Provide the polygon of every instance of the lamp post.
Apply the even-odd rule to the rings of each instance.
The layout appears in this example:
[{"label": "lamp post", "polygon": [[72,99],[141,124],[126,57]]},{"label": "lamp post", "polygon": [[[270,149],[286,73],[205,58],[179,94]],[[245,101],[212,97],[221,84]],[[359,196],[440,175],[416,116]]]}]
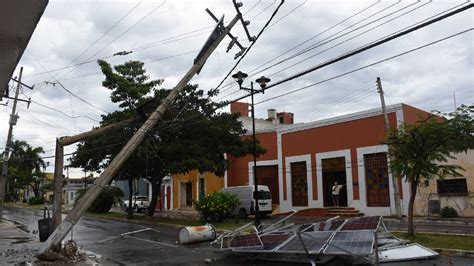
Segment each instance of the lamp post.
[{"label": "lamp post", "polygon": [[255,188],[253,193],[255,201],[254,209],[255,213],[255,225],[257,228],[260,224],[260,216],[258,198],[258,187],[257,170],[256,155],[257,151],[256,138],[255,122],[254,101],[254,93],[263,93],[267,83],[271,80],[263,76],[257,79],[256,82],[260,84],[261,89],[256,91],[253,87],[253,82],[251,82],[251,87],[249,88],[242,87],[242,82],[243,84],[244,79],[248,77],[248,75],[240,71],[231,76],[236,80],[239,85],[240,89],[250,92],[251,96],[251,112],[252,120],[253,142],[253,152],[254,184]]}]

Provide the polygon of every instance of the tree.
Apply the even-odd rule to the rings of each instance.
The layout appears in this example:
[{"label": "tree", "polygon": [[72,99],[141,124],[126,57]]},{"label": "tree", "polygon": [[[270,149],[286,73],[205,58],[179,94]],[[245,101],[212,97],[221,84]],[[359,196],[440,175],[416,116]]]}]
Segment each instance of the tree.
[{"label": "tree", "polygon": [[[224,157],[225,152],[238,157],[247,154],[251,151],[251,140],[240,138],[245,132],[236,115],[216,112],[218,104],[210,100],[213,92],[206,94],[196,85],[188,85],[180,94],[178,98],[163,116],[161,120],[147,136],[144,141],[127,161],[115,178],[128,180],[130,187],[134,178],[144,177],[152,184],[152,196],[148,215],[152,216],[159,194],[162,179],[168,174],[185,173],[192,170],[197,170],[201,172],[212,172],[222,176],[229,162]],[[102,117],[102,126],[136,116],[144,116],[148,111],[153,109],[169,94],[170,90],[156,87],[162,84],[163,80],[150,80],[143,68],[143,62],[130,61],[112,68],[107,62],[99,60],[99,64],[105,77],[102,85],[112,91],[111,96],[112,101],[119,104],[120,109]],[[138,129],[141,123],[137,123],[125,127],[115,132],[88,139],[79,144],[77,152],[72,158],[71,163],[73,167],[84,167],[90,170],[100,171],[105,168],[121,149],[123,145]],[[260,147],[259,153],[265,152]],[[131,192],[128,199],[131,201]]]},{"label": "tree", "polygon": [[418,185],[422,179],[430,179],[436,176],[443,178],[447,176],[459,176],[464,169],[457,165],[447,164],[447,159],[453,158],[453,153],[459,153],[474,148],[474,127],[473,120],[474,106],[465,106],[463,105],[455,112],[447,114],[443,117],[438,113],[426,117],[415,124],[403,124],[397,129],[393,129],[387,133],[387,145],[391,146],[390,153],[391,160],[390,167],[393,174],[406,177],[405,181],[410,183],[410,195],[408,211],[408,235],[414,235],[413,218],[414,204]]},{"label": "tree", "polygon": [[22,160],[22,164],[28,175],[29,184],[33,190],[36,197],[40,197],[40,187],[43,182],[45,178],[45,173],[41,170],[46,168],[46,164],[40,155],[44,153],[43,147],[36,147],[34,148],[28,144],[24,152],[24,157]]},{"label": "tree", "polygon": [[35,197],[40,197],[40,186],[42,185],[45,175],[43,169],[47,166],[41,156],[44,152],[42,147],[33,147],[24,141],[16,140],[11,144],[11,155],[9,163],[9,177],[8,182],[9,194],[13,196],[15,188],[25,188],[30,187],[34,190]]}]

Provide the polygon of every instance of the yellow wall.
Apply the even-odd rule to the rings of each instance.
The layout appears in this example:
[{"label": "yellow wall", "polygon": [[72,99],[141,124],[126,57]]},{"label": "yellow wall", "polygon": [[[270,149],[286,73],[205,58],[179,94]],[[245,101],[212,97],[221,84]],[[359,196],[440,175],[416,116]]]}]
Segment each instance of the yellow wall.
[{"label": "yellow wall", "polygon": [[[465,169],[463,175],[466,180],[468,192],[468,196],[437,196],[437,184],[436,179],[429,180],[429,185],[425,186],[423,180],[419,185],[415,201],[414,211],[415,215],[426,216],[428,211],[428,199],[433,200],[440,200],[440,208],[447,206],[453,207],[458,213],[458,215],[466,217],[474,217],[474,150],[470,150],[466,153],[460,153],[455,155],[455,159],[451,159],[446,163],[459,165]],[[462,178],[460,177],[446,177],[446,179],[455,178]]]},{"label": "yellow wall", "polygon": [[218,191],[224,187],[224,177],[219,177],[211,173],[201,174],[197,170],[186,173],[186,174],[172,175],[173,197],[173,209],[187,209],[185,208],[181,208],[180,204],[181,194],[180,196],[181,189],[181,183],[192,182],[192,197],[194,201],[197,201],[198,177],[204,177],[205,181],[205,191],[206,195]]}]

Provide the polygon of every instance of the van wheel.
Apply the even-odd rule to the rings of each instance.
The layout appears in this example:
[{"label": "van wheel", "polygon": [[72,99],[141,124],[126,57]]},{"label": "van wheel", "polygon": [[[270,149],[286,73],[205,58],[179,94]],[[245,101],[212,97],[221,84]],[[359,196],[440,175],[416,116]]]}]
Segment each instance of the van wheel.
[{"label": "van wheel", "polygon": [[239,218],[244,219],[248,218],[247,217],[247,214],[245,208],[244,210],[243,208],[239,210]]}]

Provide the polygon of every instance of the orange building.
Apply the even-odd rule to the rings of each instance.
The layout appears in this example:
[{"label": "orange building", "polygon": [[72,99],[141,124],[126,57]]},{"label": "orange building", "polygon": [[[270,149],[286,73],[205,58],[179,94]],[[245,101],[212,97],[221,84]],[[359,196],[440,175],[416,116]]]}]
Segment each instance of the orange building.
[{"label": "orange building", "polygon": [[[267,149],[267,153],[257,158],[257,171],[258,183],[269,187],[273,198],[273,203],[279,205],[280,212],[313,208],[333,207],[332,188],[335,182],[343,186],[339,196],[339,206],[351,207],[368,215],[395,215],[393,179],[388,170],[387,146],[383,144],[385,132],[383,115],[381,108],[373,109],[309,123],[293,124],[294,118],[292,113],[278,113],[273,109],[268,110],[268,119],[256,119],[256,133],[261,145]],[[164,194],[165,209],[193,209],[193,200],[198,200],[200,195],[212,193],[228,186],[253,185],[253,158],[249,156],[238,158],[229,157],[230,165],[224,177],[218,177],[210,173],[200,174],[196,171],[183,175],[173,175],[164,187]],[[401,123],[415,123],[422,116],[426,116],[428,112],[403,104],[386,106],[390,127],[395,128]],[[245,103],[233,103],[230,112],[241,114],[240,120],[250,136],[252,119],[248,117],[249,106]],[[403,214],[407,214],[408,206],[409,184],[397,178]]]},{"label": "orange building", "polygon": [[[378,108],[309,123],[293,124],[293,116],[287,113],[286,118],[277,115],[274,123],[274,110],[270,110],[266,126],[257,127],[256,132],[261,144],[268,152],[257,159],[257,175],[259,184],[269,185],[273,198],[273,202],[280,205],[280,211],[285,212],[294,209],[333,207],[332,190],[335,181],[342,185],[339,205],[354,208],[366,214],[395,215],[393,179],[388,171],[387,146],[383,144],[385,131],[382,110]],[[231,158],[231,165],[225,177],[225,186],[253,185],[253,162],[251,156],[241,158]],[[401,123],[415,123],[420,116],[424,116],[429,113],[404,104],[387,106],[389,124],[393,129]],[[409,184],[397,178],[402,206],[402,213],[407,214],[408,204]]]}]

